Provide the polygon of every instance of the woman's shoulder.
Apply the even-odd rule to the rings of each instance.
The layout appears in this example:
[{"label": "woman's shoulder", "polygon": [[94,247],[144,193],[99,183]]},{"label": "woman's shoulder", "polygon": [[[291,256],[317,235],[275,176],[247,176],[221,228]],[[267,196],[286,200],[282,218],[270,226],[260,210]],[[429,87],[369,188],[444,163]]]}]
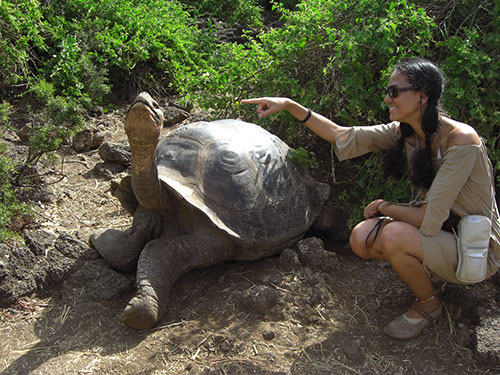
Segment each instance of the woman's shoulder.
[{"label": "woman's shoulder", "polygon": [[445,143],[445,149],[453,146],[472,145],[481,145],[481,140],[474,128],[467,124],[459,122],[450,118],[441,118],[444,125],[445,135],[444,139]]}]

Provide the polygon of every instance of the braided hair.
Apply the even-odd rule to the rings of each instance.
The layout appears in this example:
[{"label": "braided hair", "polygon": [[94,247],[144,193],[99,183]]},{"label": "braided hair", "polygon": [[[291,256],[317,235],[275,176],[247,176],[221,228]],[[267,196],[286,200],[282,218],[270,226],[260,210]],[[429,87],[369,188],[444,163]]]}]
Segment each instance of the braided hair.
[{"label": "braided hair", "polygon": [[403,154],[405,139],[415,133],[409,124],[405,123],[400,124],[401,135],[396,149],[389,150],[384,159],[384,174],[385,178],[393,177],[399,180],[408,171],[411,182],[418,187],[429,188],[434,178],[434,172],[432,166],[431,141],[431,137],[438,129],[438,121],[440,112],[439,104],[444,88],[444,79],[443,75],[437,66],[431,62],[420,58],[399,63],[395,69],[405,75],[408,79],[410,84],[417,89],[424,91],[428,98],[427,108],[422,113],[421,120],[422,128],[425,135],[425,148],[417,150],[410,162],[410,169],[406,164],[406,158]]}]

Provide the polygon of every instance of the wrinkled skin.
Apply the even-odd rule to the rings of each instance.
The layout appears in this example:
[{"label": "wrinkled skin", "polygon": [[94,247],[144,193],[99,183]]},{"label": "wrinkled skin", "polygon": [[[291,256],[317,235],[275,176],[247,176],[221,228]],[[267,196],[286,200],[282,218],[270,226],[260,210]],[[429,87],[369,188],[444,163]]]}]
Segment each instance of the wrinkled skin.
[{"label": "wrinkled skin", "polygon": [[[173,284],[181,275],[194,268],[206,267],[234,259],[255,259],[279,253],[283,249],[294,245],[310,229],[337,240],[347,240],[346,214],[340,207],[322,208],[329,192],[327,185],[317,183],[308,177],[300,175],[299,180],[304,186],[297,191],[287,191],[297,185],[280,185],[281,178],[269,174],[269,165],[281,165],[283,158],[275,160],[270,156],[264,158],[264,168],[249,168],[258,171],[254,177],[255,181],[263,181],[270,192],[266,199],[259,198],[260,190],[248,184],[229,189],[245,189],[243,199],[240,191],[228,191],[224,193],[227,197],[217,196],[217,191],[207,198],[213,203],[208,210],[204,204],[207,197],[199,192],[196,200],[188,203],[189,199],[167,184],[165,165],[167,161],[161,160],[158,166],[156,152],[163,123],[163,113],[155,101],[146,93],[141,93],[129,109],[125,126],[131,149],[132,159],[131,177],[123,180],[119,186],[114,186],[114,194],[133,217],[132,227],[126,231],[109,229],[95,233],[90,238],[91,245],[116,269],[126,272],[137,270],[136,283],[137,291],[124,310],[121,320],[134,329],[149,329],[156,325],[166,310],[169,294]],[[235,202],[240,205],[247,203],[250,196],[255,198],[258,208],[253,210],[230,211],[226,208],[223,216],[218,215],[216,202],[226,199],[231,205],[233,198],[226,198],[233,193],[241,200]],[[290,194],[290,201],[304,205],[304,218],[295,216],[294,207],[284,207],[289,210],[285,215],[283,206],[278,211],[274,206],[273,198],[281,188],[283,194]],[[178,152],[171,160],[181,161],[180,169],[187,167],[184,160],[192,161],[193,157],[188,158],[186,149],[182,142]],[[229,175],[229,182],[238,182],[246,169]],[[209,180],[214,174],[212,169],[202,180],[203,185],[209,192]],[[215,148],[214,155],[218,158],[219,146],[232,147],[231,143],[224,144],[212,143]],[[243,132],[243,123],[230,121],[223,126],[240,126]],[[200,164],[195,172],[210,162],[200,158]],[[197,128],[204,132],[204,127],[214,123],[200,123]],[[165,153],[169,152],[168,143],[161,143]],[[282,171],[288,173],[289,164],[284,164]],[[222,158],[226,169],[229,159]],[[261,150],[256,150],[255,154],[264,155]],[[286,223],[292,219],[295,226]],[[273,227],[283,225],[273,232]],[[159,166],[164,169],[159,175]],[[263,144],[268,141],[264,135]],[[179,142],[187,141],[174,139]]]}]

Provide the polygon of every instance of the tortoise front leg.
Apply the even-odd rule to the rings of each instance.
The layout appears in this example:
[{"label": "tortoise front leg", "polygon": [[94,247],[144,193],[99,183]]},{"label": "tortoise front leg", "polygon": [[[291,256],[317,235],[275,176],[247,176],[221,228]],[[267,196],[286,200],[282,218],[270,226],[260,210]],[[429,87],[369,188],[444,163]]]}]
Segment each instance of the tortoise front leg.
[{"label": "tortoise front leg", "polygon": [[163,221],[160,215],[153,210],[145,208],[139,205],[135,211],[132,227],[126,231],[122,231],[114,229],[101,230],[91,235],[89,240],[90,246],[94,247],[107,262],[114,268],[123,272],[131,272],[135,270],[137,265],[137,261],[142,250],[149,241],[160,236],[162,231],[162,225]]},{"label": "tortoise front leg", "polygon": [[121,320],[130,327],[137,329],[148,329],[154,327],[166,311],[168,299],[173,283],[181,276],[191,269],[211,266],[233,258],[234,246],[231,240],[224,236],[194,235],[180,235],[180,236],[161,238],[149,242],[141,253],[138,263],[136,282],[137,291],[124,310]]}]

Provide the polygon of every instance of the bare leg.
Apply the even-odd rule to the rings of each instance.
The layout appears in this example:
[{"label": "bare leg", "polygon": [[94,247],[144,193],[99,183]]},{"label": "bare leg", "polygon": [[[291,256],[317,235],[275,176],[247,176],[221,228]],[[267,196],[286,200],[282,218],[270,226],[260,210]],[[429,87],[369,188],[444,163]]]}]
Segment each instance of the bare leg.
[{"label": "bare leg", "polygon": [[[366,246],[366,239],[379,220],[378,218],[374,218],[363,221],[355,226],[352,231],[349,239],[351,248],[353,252],[362,258],[367,259],[387,260],[384,254],[382,245],[380,240],[383,227],[373,243],[370,247]],[[372,233],[372,238],[374,237],[375,233]]]},{"label": "bare leg", "polygon": [[[417,228],[409,224],[395,221],[385,224],[371,247],[367,247],[365,241],[368,234],[379,219],[369,219],[357,225],[353,230],[350,239],[351,248],[359,256],[366,259],[371,259],[388,260],[397,274],[407,285],[416,297],[420,300],[426,300],[435,294],[432,284],[423,266],[423,251]],[[439,302],[436,298],[427,303],[419,303],[422,309],[428,312],[432,312],[439,306]],[[411,309],[405,314],[410,318],[417,318],[422,317],[417,312]]]}]

